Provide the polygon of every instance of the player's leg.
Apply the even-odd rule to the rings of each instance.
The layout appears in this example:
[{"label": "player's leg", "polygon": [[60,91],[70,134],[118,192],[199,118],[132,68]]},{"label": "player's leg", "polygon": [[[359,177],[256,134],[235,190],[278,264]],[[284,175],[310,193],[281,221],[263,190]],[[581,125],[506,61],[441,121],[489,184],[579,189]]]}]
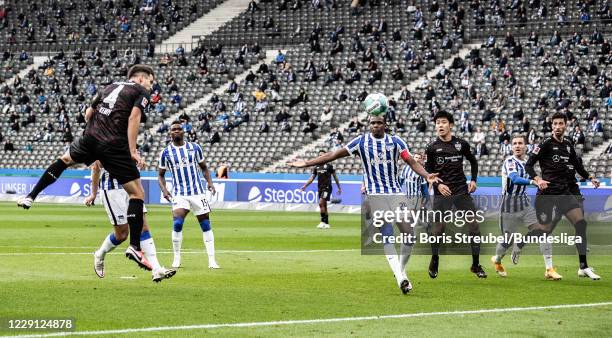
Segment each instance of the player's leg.
[{"label": "player's leg", "polygon": [[[486,278],[487,276],[483,268],[479,262],[480,249],[481,249],[480,241],[474,239],[481,236],[479,223],[474,220],[474,221],[467,224],[469,233],[471,253],[472,255],[472,264],[469,270],[479,278]],[[476,213],[476,207],[472,198],[468,193],[464,195],[459,195],[455,200],[455,205],[457,209],[466,212],[471,212]]]},{"label": "player's leg", "polygon": [[104,263],[105,255],[113,250],[119,245],[126,240],[129,232],[129,228],[126,222],[127,216],[127,207],[126,198],[127,194],[122,190],[101,190],[100,195],[101,199],[108,216],[110,222],[113,227],[114,231],[107,235],[98,249],[94,253],[94,270],[98,276],[98,277],[103,278],[105,274],[104,268]]},{"label": "player's leg", "polygon": [[192,211],[196,216],[203,233],[203,241],[207,254],[209,263],[208,264],[209,268],[214,269],[220,268],[215,259],[215,253],[214,234],[211,225],[209,214],[211,210],[210,206],[204,195],[197,196],[193,196],[189,199],[192,207]]},{"label": "player's leg", "polygon": [[140,240],[144,222],[144,190],[142,186],[140,178],[138,178],[122,184],[129,197],[127,212],[127,220],[129,225],[130,239],[130,245],[126,251],[126,257],[136,262],[140,266],[146,269],[147,267],[146,258],[142,251],[140,244]]},{"label": "player's leg", "polygon": [[495,269],[496,273],[501,277],[506,277],[507,273],[502,263],[502,260],[506,253],[508,249],[512,244],[511,240],[509,238],[513,233],[510,228],[510,226],[512,223],[512,216],[507,213],[501,212],[499,218],[499,224],[501,231],[502,236],[504,236],[504,240],[496,245],[496,253],[491,259]]},{"label": "player's leg", "polygon": [[329,197],[330,193],[326,191],[320,191],[319,194],[319,202],[321,221],[317,227],[318,228],[322,229],[326,229],[330,228],[329,222],[329,218],[328,214],[327,205],[328,195]]},{"label": "player's leg", "polygon": [[[46,188],[55,182],[69,166],[73,165],[76,163],[71,154],[73,147],[77,149],[75,145],[78,141],[72,145],[70,150],[65,153],[48,167],[28,195],[18,200],[17,205],[25,209],[29,209],[38,195]],[[81,153],[75,153],[77,158],[82,158],[82,162],[86,162],[81,149]]]},{"label": "player's leg", "polygon": [[172,211],[173,219],[172,241],[173,249],[173,259],[172,268],[179,268],[181,264],[181,250],[183,238],[183,231],[182,233],[185,218],[189,211],[189,203],[181,197],[173,197],[173,207]]},{"label": "player's leg", "polygon": [[446,210],[450,210],[452,206],[452,197],[447,197],[439,195],[434,196],[433,204],[434,218],[432,221],[432,225],[429,233],[432,238],[431,247],[432,254],[428,270],[429,278],[437,278],[439,267],[439,250],[442,243],[443,236],[445,229],[445,223],[443,223],[441,215],[443,215]]},{"label": "player's leg", "polygon": [[155,282],[161,282],[161,280],[170,278],[175,275],[176,271],[172,269],[166,269],[165,267],[161,266],[157,258],[155,244],[150,232],[150,229],[147,221],[146,214],[146,208],[144,209],[145,214],[143,228],[140,239],[143,252],[147,259],[150,263],[152,268],[152,280]]},{"label": "player's leg", "polygon": [[107,235],[103,241],[100,246],[94,253],[94,271],[100,278],[104,278],[105,274],[105,266],[104,262],[106,254],[114,250],[118,246],[126,240],[129,232],[127,224],[114,225],[114,231]]},{"label": "player's leg", "polygon": [[[408,276],[407,272],[406,267],[409,261],[414,244],[413,240],[406,242],[403,241],[400,246],[399,265],[401,274],[404,279],[400,284],[400,288],[405,295],[412,290],[412,285]],[[409,238],[414,240],[414,224],[404,223],[398,223],[398,228],[401,234],[404,235],[403,238],[410,239],[406,236],[413,236]]]},{"label": "player's leg", "polygon": [[588,277],[594,280],[599,280],[600,276],[595,273],[592,267],[589,267],[587,261],[587,223],[584,218],[583,211],[580,207],[574,207],[565,213],[565,215],[575,228],[575,235],[582,240],[580,241],[576,240],[576,246],[578,253],[580,266],[578,272],[579,277]]}]

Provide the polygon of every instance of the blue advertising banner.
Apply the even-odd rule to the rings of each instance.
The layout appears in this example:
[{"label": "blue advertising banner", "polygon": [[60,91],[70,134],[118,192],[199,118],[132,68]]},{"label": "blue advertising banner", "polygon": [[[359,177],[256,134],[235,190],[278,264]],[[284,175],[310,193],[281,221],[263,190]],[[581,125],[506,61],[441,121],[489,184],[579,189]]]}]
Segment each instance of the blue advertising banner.
[{"label": "blue advertising banner", "polygon": [[[246,202],[285,203],[301,203],[318,204],[319,199],[317,189],[317,184],[313,182],[304,192],[300,189],[305,182],[253,181],[246,180],[237,182],[237,201]],[[340,204],[347,205],[360,205],[361,201],[360,182],[353,183],[341,183],[342,194],[338,195],[337,189],[335,188],[331,199],[339,200]]]},{"label": "blue advertising banner", "polygon": [[[46,195],[68,197],[81,197],[90,195],[91,187],[90,180],[83,178],[59,178],[57,182],[43,190],[42,195]],[[39,179],[35,177],[0,176],[0,193],[7,194],[11,194],[24,195],[30,192]]]}]

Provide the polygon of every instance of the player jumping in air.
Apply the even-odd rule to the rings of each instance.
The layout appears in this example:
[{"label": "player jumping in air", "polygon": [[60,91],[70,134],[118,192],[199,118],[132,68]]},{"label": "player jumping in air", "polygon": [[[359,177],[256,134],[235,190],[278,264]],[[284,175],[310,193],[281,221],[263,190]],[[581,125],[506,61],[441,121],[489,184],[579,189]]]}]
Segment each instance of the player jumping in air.
[{"label": "player jumping in air", "polygon": [[[518,225],[527,225],[530,230],[541,228],[536,216],[535,210],[532,206],[526,192],[527,186],[536,184],[535,180],[531,180],[529,175],[525,169],[526,157],[526,137],[520,135],[512,137],[512,147],[513,155],[507,158],[502,165],[502,186],[503,194],[500,218],[500,228],[503,234],[507,234],[512,235],[518,232]],[[539,246],[544,259],[546,270],[544,275],[547,280],[558,280],[563,279],[561,275],[557,273],[553,266],[552,255],[552,243],[548,242],[542,242]],[[506,277],[507,273],[502,263],[502,260],[507,250],[513,243],[504,241],[503,243],[498,243],[496,247],[496,255],[491,258],[494,265],[496,273],[502,277]],[[514,264],[518,264],[518,248],[513,250],[512,259]],[[539,188],[550,182],[539,180]],[[515,243],[515,248],[524,245]]]},{"label": "player jumping in air", "polygon": [[[205,195],[205,189],[200,176],[200,169],[204,176],[209,190],[214,196],[216,192],[207,166],[204,157],[202,147],[198,144],[184,141],[184,131],[180,121],[174,121],[170,128],[171,143],[161,152],[159,160],[158,181],[163,197],[172,203],[173,224],[172,239],[174,255],[172,267],[177,269],[181,264],[181,249],[183,237],[182,230],[185,218],[190,210],[195,214],[203,233],[203,239],[209,261],[208,266],[212,269],[220,268],[215,259],[214,237],[209,216],[211,209]],[[173,193],[169,192],[166,186],[165,174],[168,169],[172,173]]]},{"label": "player jumping in air", "polygon": [[[450,210],[455,206],[458,211],[467,211],[476,212],[476,207],[470,194],[477,189],[478,164],[476,158],[471,152],[469,142],[453,136],[452,131],[454,119],[451,113],[441,110],[434,117],[435,128],[437,133],[437,138],[427,146],[425,168],[430,172],[439,174],[443,183],[434,183],[434,195],[433,210],[444,212]],[[434,222],[432,229],[432,235],[438,239],[431,244],[432,256],[428,271],[431,278],[436,278],[438,274],[439,258],[439,249],[442,236],[446,225],[442,222]],[[480,278],[487,278],[486,274],[479,262],[480,248],[480,241],[470,240],[472,259],[470,271]],[[469,239],[480,236],[479,224],[474,221],[468,223]],[[468,186],[463,168],[464,157],[470,162],[471,170],[471,178]]]},{"label": "player jumping in air", "polygon": [[[287,164],[294,167],[307,167],[321,165],[352,154],[360,156],[363,165],[365,186],[368,196],[378,195],[382,197],[390,199],[394,196],[403,195],[398,180],[398,162],[400,158],[419,174],[432,182],[437,180],[437,175],[428,173],[411,155],[406,144],[400,137],[385,134],[386,122],[383,116],[369,116],[369,122],[370,132],[356,137],[344,147],[332,152],[326,153],[314,159],[308,160],[297,160]],[[398,285],[404,294],[412,291],[412,285],[406,274],[405,267],[409,259],[413,244],[402,243],[401,252],[399,259],[394,245],[384,245],[385,253]]]},{"label": "player jumping in air", "polygon": [[125,253],[128,258],[134,260],[139,266],[144,267],[143,262],[145,258],[140,248],[140,238],[143,226],[144,192],[141,182],[138,167],[143,168],[146,164],[137,151],[137,137],[140,123],[146,120],[145,111],[150,101],[150,93],[154,80],[154,73],[151,67],[144,65],[134,65],[128,71],[128,81],[116,82],[106,87],[95,96],[91,104],[87,109],[85,118],[87,122],[83,135],[72,143],[69,150],[48,167],[30,193],[18,201],[17,206],[29,209],[38,195],[47,187],[55,182],[68,167],[78,163],[90,165],[98,159],[104,167],[128,193],[129,201],[127,212],[127,221],[130,231],[130,244]]},{"label": "player jumping in air", "polygon": [[[338,190],[338,195],[341,195],[341,188],[339,180],[333,167],[330,163],[325,163],[325,164],[316,166],[313,170],[311,176],[305,184],[300,188],[303,192],[318,176],[318,188],[319,204],[321,217],[321,221],[317,227],[320,229],[330,229],[329,221],[329,217],[327,209],[327,202],[330,201],[332,194],[332,185],[331,178],[333,177],[336,183]],[[324,150],[319,150],[319,156],[325,154]]]},{"label": "player jumping in air", "polygon": [[[545,231],[538,229],[531,230],[527,235],[538,237],[544,233],[552,233],[555,214],[565,215],[575,228],[576,236],[580,236],[582,240],[576,243],[579,259],[578,276],[590,278],[596,280],[601,279],[587,263],[587,224],[583,213],[580,190],[576,180],[576,173],[591,182],[595,188],[599,187],[600,182],[586,171],[581,161],[577,156],[573,144],[564,137],[567,124],[567,116],[562,113],[555,113],[552,117],[552,137],[545,138],[540,145],[535,147],[525,166],[527,172],[534,180],[539,187],[536,198],[535,206],[539,222],[543,225]],[[538,161],[541,169],[541,176],[537,175],[534,166]]]},{"label": "player jumping in air", "polygon": [[[129,196],[110,173],[102,168],[98,160],[92,166],[91,187],[92,185],[91,194],[83,201],[86,206],[93,206],[99,190],[102,201],[110,221],[115,230],[105,238],[100,247],[94,254],[94,270],[99,278],[105,278],[105,267],[104,260],[107,253],[112,251],[126,239],[128,234],[127,211],[129,200]],[[146,270],[152,271],[152,280],[159,283],[161,280],[171,278],[177,271],[165,268],[160,265],[157,258],[155,245],[150,233],[145,215],[140,241],[145,257],[143,264]],[[146,215],[146,207],[143,210]]]}]

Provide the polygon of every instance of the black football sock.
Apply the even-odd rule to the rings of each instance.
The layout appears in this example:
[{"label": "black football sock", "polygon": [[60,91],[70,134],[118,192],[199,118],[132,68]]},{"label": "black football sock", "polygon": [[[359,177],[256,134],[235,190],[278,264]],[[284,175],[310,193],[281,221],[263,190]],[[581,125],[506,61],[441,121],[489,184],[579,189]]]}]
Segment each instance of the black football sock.
[{"label": "black football sock", "polygon": [[324,223],[328,224],[329,215],[326,213],[321,213],[321,221]]},{"label": "black football sock", "polygon": [[50,165],[40,178],[28,196],[34,200],[44,189],[55,182],[61,175],[68,166],[60,159],[57,159],[54,163]]},{"label": "black football sock", "polygon": [[141,251],[140,244],[140,237],[143,226],[144,220],[143,211],[144,205],[144,201],[139,199],[130,199],[129,201],[127,213],[127,220],[129,225],[130,233],[130,244],[138,250]]},{"label": "black football sock", "polygon": [[587,239],[586,230],[587,224],[584,219],[575,224],[575,235],[581,237],[581,243],[576,242],[575,246],[576,246],[578,253],[579,257],[580,269],[584,269],[588,267],[587,260]]},{"label": "black football sock", "polygon": [[435,233],[431,235],[434,236],[435,236],[435,241],[431,243],[432,258],[436,259],[436,261],[439,257],[439,251],[441,243],[442,237],[442,235],[440,234],[435,234]]},{"label": "black football sock", "polygon": [[469,234],[470,242],[472,257],[472,264],[473,266],[477,266],[479,265],[480,245],[480,241],[474,241],[475,237],[479,237],[480,236],[480,232],[470,232]]}]

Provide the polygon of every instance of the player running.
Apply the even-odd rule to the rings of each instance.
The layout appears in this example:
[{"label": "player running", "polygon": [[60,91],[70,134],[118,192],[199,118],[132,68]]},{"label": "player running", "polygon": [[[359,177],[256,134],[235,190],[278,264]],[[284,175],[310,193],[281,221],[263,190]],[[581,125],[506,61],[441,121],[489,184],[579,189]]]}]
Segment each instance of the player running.
[{"label": "player running", "polygon": [[[339,180],[333,167],[330,163],[325,163],[325,164],[316,166],[313,170],[311,176],[305,184],[300,188],[303,192],[318,176],[318,191],[321,220],[317,228],[322,229],[330,229],[329,221],[329,217],[327,209],[327,203],[331,198],[333,189],[331,179],[333,177],[336,183],[338,190],[338,195],[341,195],[341,188]],[[324,150],[319,150],[319,156],[325,154]]]},{"label": "player running", "polygon": [[[400,158],[421,176],[432,182],[437,180],[437,175],[428,173],[411,155],[406,144],[400,137],[385,134],[386,122],[384,117],[369,115],[369,122],[370,132],[357,136],[344,147],[332,152],[326,153],[314,159],[308,160],[296,160],[287,165],[300,168],[321,165],[351,155],[358,155],[362,161],[366,191],[367,195],[383,197],[389,200],[394,196],[403,196],[398,180],[398,162]],[[393,245],[387,243],[384,247],[388,262],[394,274],[398,286],[405,295],[412,290],[412,285],[406,274],[405,267],[409,259],[413,244],[402,244],[401,253],[398,260],[397,251]],[[414,229],[400,229],[406,234]]]},{"label": "player running", "polygon": [[[195,214],[203,233],[203,239],[209,261],[208,266],[212,269],[220,268],[215,259],[214,237],[209,216],[211,210],[205,195],[205,189],[200,177],[200,170],[204,175],[209,190],[214,196],[216,192],[207,166],[204,157],[202,148],[199,144],[185,141],[183,128],[180,121],[174,121],[170,128],[170,134],[172,141],[160,154],[158,174],[158,182],[162,193],[165,199],[172,203],[173,225],[172,238],[174,257],[172,268],[179,268],[181,264],[181,249],[183,238],[182,230],[185,218],[190,210]],[[165,175],[167,170],[171,171],[173,186],[173,193],[171,194],[166,187]]]},{"label": "player running", "polygon": [[[507,234],[511,236],[518,232],[518,226],[522,224],[527,225],[530,230],[537,229],[541,227],[538,222],[535,210],[531,205],[528,197],[526,191],[527,186],[536,184],[535,180],[531,180],[525,169],[526,157],[526,136],[518,135],[512,138],[512,147],[513,155],[507,158],[502,165],[502,186],[503,194],[500,217],[500,228],[503,234]],[[552,255],[552,244],[549,242],[542,242],[539,246],[544,259],[546,270],[544,275],[547,280],[558,280],[563,279],[561,275],[557,273],[553,266]],[[491,259],[494,265],[496,273],[502,277],[506,277],[507,273],[502,263],[502,260],[507,250],[512,244],[511,242],[497,243],[496,250],[496,254]],[[520,249],[524,246],[520,243],[514,243],[515,248],[512,253],[512,262],[517,265]],[[540,179],[539,186],[550,183]]]},{"label": "player running", "polygon": [[[452,132],[454,121],[453,115],[443,110],[436,113],[433,119],[438,137],[426,147],[426,162],[425,167],[428,172],[439,173],[442,183],[434,183],[434,193],[433,210],[444,212],[448,210],[452,210],[453,206],[459,211],[468,211],[475,212],[476,208],[471,195],[477,188],[478,162],[470,150],[470,146],[468,142],[460,138],[455,137]],[[474,221],[468,223],[469,236],[472,256],[472,263],[470,271],[480,278],[487,278],[486,274],[479,262],[480,248],[480,242],[472,240],[480,235],[479,224]],[[434,222],[431,234],[437,238],[436,242],[431,244],[432,254],[428,272],[431,278],[436,278],[438,274],[439,260],[439,250],[441,239],[446,225],[441,222]],[[468,186],[463,168],[464,157],[470,162],[471,170],[471,178]]]},{"label": "player running", "polygon": [[146,164],[137,151],[137,137],[140,123],[146,120],[145,112],[150,102],[150,93],[154,79],[153,69],[145,65],[134,65],[128,71],[128,81],[116,82],[106,87],[95,96],[91,104],[87,109],[85,118],[87,122],[83,135],[72,143],[69,150],[48,167],[30,193],[18,201],[17,206],[29,209],[38,195],[47,187],[55,182],[68,167],[78,163],[89,165],[98,160],[126,191],[129,197],[127,216],[130,232],[130,244],[125,253],[128,258],[134,260],[139,266],[144,267],[144,257],[140,245],[140,236],[143,228],[144,190],[141,183],[138,167],[143,168]]},{"label": "player running", "polygon": [[[576,243],[579,259],[578,277],[590,277],[593,281],[601,279],[587,263],[587,223],[584,217],[581,200],[582,196],[576,180],[576,173],[591,182],[595,188],[599,187],[600,182],[590,174],[584,167],[581,160],[577,156],[573,144],[564,137],[567,124],[567,116],[562,113],[555,113],[552,117],[552,136],[543,140],[541,144],[535,147],[525,166],[527,172],[534,180],[539,187],[535,203],[538,219],[545,229],[545,233],[552,233],[555,214],[564,215],[575,227],[576,236],[580,236],[583,241]],[[543,231],[538,229],[528,232],[529,236],[541,236]],[[541,176],[537,175],[534,166],[539,163],[541,170]]]},{"label": "player running", "polygon": [[[111,223],[114,227],[114,231],[108,235],[102,243],[100,247],[94,254],[94,270],[99,278],[105,278],[105,269],[104,260],[107,253],[112,251],[126,239],[128,234],[127,211],[129,200],[129,196],[121,186],[116,179],[111,176],[109,172],[103,169],[98,160],[92,165],[91,172],[91,193],[84,201],[85,206],[90,206],[94,205],[98,191],[104,203],[104,207]],[[156,254],[156,248],[145,217],[144,217],[143,229],[140,238],[140,243],[144,253],[145,257],[143,261],[144,268],[152,272],[152,280],[155,282],[161,282],[161,280],[171,278],[176,272],[175,270],[163,268],[158,261]],[[146,207],[143,210],[146,215]]]}]

